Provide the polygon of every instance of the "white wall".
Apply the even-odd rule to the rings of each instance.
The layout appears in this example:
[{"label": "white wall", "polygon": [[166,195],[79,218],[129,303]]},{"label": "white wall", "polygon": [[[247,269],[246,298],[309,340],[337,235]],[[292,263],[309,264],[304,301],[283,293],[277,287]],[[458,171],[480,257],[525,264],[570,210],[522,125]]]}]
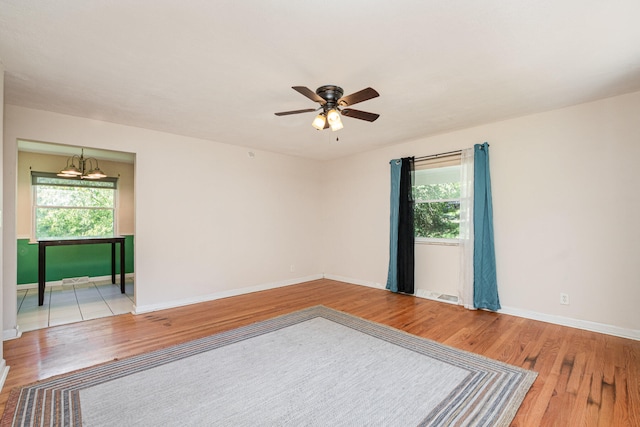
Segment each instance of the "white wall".
[{"label": "white wall", "polygon": [[[505,311],[550,320],[609,326],[611,332],[640,338],[639,242],[640,238],[640,176],[636,173],[640,151],[640,92],[582,105],[481,126],[385,148],[324,163],[257,151],[252,159],[247,149],[152,131],[11,106],[5,106],[4,145],[4,328],[15,326],[15,198],[16,140],[20,138],[136,153],[136,305],[141,311],[259,288],[265,285],[293,283],[321,273],[359,283],[384,287],[388,265],[389,201],[389,159],[412,155],[420,156],[465,148],[488,140],[490,145],[499,292]],[[428,281],[457,283],[457,250],[421,247],[417,248],[417,279],[419,288],[439,286]],[[170,176],[165,171],[186,166],[190,173]],[[571,305],[559,305],[559,292],[569,293]]]},{"label": "white wall", "polygon": [[[481,126],[385,148],[329,162],[323,173],[324,208],[323,212],[325,272],[358,283],[384,287],[388,265],[389,205],[389,160],[412,155],[421,156],[470,147],[476,143],[489,142],[494,209],[495,240],[500,298],[505,312],[570,324],[574,318],[583,326],[595,322],[595,328],[640,339],[640,194],[640,96],[640,92],[605,100]],[[425,265],[431,265],[431,276],[443,278],[457,261],[457,252],[447,248],[448,254],[430,255],[437,247],[427,250],[418,246],[416,253],[416,279],[418,288],[439,285],[426,283]],[[569,293],[570,306],[559,305],[560,292]],[[458,270],[452,270],[450,281],[457,280]]]},{"label": "white wall", "polygon": [[15,316],[15,249],[15,185],[16,141],[22,139],[91,147],[136,153],[135,175],[135,297],[137,310],[142,311],[228,295],[259,287],[286,284],[318,275],[321,270],[319,249],[320,209],[320,162],[253,150],[256,156],[250,158],[248,149],[197,139],[7,105],[5,109],[5,165],[4,184],[7,205],[5,242],[9,243],[5,261],[9,267],[5,272],[5,291],[13,289],[12,305],[7,300],[4,309]]},{"label": "white wall", "polygon": [[[3,164],[2,160],[3,154],[0,149],[0,236],[3,236],[0,240],[0,271],[4,271],[3,264],[3,248],[5,215],[3,211],[3,205],[4,193],[2,189],[2,180]],[[4,122],[2,118],[4,117],[4,67],[0,59],[0,145],[3,145],[3,132]],[[5,300],[7,292],[4,279],[4,273],[0,277],[0,287],[3,291],[0,291],[0,330],[4,332],[4,327],[7,323],[4,319],[7,311],[3,308],[3,300]],[[7,374],[8,368],[4,359],[2,346],[0,346],[0,390],[4,382]]]}]

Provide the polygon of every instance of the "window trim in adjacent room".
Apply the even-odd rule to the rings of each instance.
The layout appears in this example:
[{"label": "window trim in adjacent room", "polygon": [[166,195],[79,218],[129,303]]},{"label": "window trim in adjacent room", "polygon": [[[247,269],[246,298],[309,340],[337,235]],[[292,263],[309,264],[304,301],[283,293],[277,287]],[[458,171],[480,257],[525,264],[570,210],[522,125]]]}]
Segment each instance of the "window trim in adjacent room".
[{"label": "window trim in adjacent room", "polygon": [[[76,178],[60,177],[55,173],[31,171],[31,189],[32,193],[31,204],[31,233],[30,240],[33,244],[38,241],[37,230],[37,209],[40,207],[59,209],[73,209],[108,210],[112,210],[113,226],[113,235],[118,235],[118,195],[117,186],[118,178],[112,177],[103,178],[99,180],[89,180]],[[42,206],[38,205],[37,186],[85,187],[86,188],[105,188],[113,190],[113,200],[112,207],[68,206]],[[90,237],[88,236],[70,236],[56,236],[56,238],[67,238],[71,239],[75,238]]]}]

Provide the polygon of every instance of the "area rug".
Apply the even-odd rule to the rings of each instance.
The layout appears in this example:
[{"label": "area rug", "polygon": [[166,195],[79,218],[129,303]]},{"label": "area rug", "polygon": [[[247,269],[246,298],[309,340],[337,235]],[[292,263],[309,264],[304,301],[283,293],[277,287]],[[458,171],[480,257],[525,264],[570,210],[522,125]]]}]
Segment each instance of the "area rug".
[{"label": "area rug", "polygon": [[317,306],[183,344],[67,374],[12,391],[1,422],[2,426],[364,426],[508,426],[537,375],[533,372],[452,348],[322,306]]}]

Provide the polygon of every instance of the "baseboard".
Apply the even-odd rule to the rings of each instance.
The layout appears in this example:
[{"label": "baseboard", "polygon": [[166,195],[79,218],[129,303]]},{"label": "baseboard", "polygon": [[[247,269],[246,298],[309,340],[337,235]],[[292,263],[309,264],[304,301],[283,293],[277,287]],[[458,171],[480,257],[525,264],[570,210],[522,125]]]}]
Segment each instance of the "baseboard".
[{"label": "baseboard", "polygon": [[3,387],[9,372],[9,366],[6,365],[6,361],[3,359],[1,359],[0,364],[0,389],[1,391]]},{"label": "baseboard", "polygon": [[[89,277],[87,281],[81,283],[95,282],[96,281],[111,280],[111,275],[101,276]],[[63,283],[63,280],[59,280],[57,281],[50,281],[46,282],[46,287],[53,286],[70,286],[74,283]],[[38,289],[38,283],[31,283],[29,284],[21,284],[17,285],[18,290],[23,289]],[[135,278],[135,273],[125,273],[125,280]],[[119,273],[115,276],[119,279]]]},{"label": "baseboard", "polygon": [[503,307],[497,312],[519,317],[575,328],[625,338],[636,340],[640,340],[640,330],[629,329],[611,325],[560,316],[552,315],[536,312],[529,311],[511,307]]},{"label": "baseboard", "polygon": [[235,296],[292,285],[319,279],[323,278],[322,274],[318,274],[309,276],[270,283],[262,284],[254,286],[230,290],[212,294],[209,294],[193,298],[189,298],[163,303],[138,306],[134,305],[132,313],[136,315],[155,311],[173,308]]},{"label": "baseboard", "polygon": [[16,339],[21,337],[22,333],[19,328],[19,326],[15,326],[17,327],[11,329],[3,330],[3,335],[2,340],[5,341]]},{"label": "baseboard", "polygon": [[[504,307],[497,312],[504,314],[565,326],[625,338],[636,340],[640,340],[640,330],[629,329],[611,325],[588,321],[552,315],[509,307]],[[326,274],[323,276],[328,279],[364,286],[382,289],[386,289],[385,285],[336,275]],[[420,294],[415,296],[422,297]]]},{"label": "baseboard", "polygon": [[324,278],[337,281],[353,284],[380,289],[386,289],[386,284],[382,284],[374,282],[369,281],[365,281],[336,275],[328,274],[324,274]]}]

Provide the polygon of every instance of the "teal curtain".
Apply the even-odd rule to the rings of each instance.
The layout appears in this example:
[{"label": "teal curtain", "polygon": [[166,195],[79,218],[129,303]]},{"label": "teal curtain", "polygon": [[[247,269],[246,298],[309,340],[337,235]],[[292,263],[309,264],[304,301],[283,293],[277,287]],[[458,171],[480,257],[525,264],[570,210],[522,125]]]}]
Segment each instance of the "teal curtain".
[{"label": "teal curtain", "polygon": [[390,213],[390,229],[389,262],[387,283],[385,287],[393,292],[398,292],[398,272],[397,268],[398,248],[399,210],[400,190],[400,182],[402,163],[401,159],[395,159],[390,161],[391,169]]},{"label": "teal curtain", "polygon": [[487,309],[495,311],[501,308],[498,295],[497,285],[496,264],[494,243],[492,199],[489,160],[489,143],[474,145],[474,197],[473,216],[474,238],[474,255],[473,259],[474,273],[474,307],[481,309]]},{"label": "teal curtain", "polygon": [[414,293],[414,281],[415,249],[413,183],[414,179],[414,157],[407,157],[400,160],[391,160],[391,178],[390,251],[389,268],[386,288],[392,291],[410,294]]}]

